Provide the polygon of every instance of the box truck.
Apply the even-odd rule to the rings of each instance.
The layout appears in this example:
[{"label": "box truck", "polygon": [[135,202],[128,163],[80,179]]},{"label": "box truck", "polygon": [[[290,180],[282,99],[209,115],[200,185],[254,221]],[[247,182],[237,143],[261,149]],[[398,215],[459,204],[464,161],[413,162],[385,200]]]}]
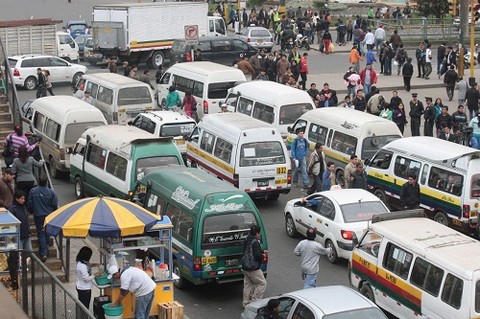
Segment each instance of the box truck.
[{"label": "box truck", "polygon": [[[226,28],[224,20],[217,16],[208,16],[208,3],[180,2],[168,2],[154,3],[143,3],[108,5],[95,5],[93,12],[93,26],[94,49],[98,56],[103,58],[113,56],[122,61],[129,61],[136,64],[146,62],[150,68],[159,68],[169,56],[169,52],[175,38],[185,38],[186,33],[192,38],[196,35],[200,37],[205,36],[226,36]],[[192,28],[187,26],[197,26]]]},{"label": "box truck", "polygon": [[69,33],[65,32],[57,31],[57,24],[62,23],[62,20],[42,19],[31,19],[27,20],[22,20],[0,21],[0,37],[6,50],[8,56],[32,54],[37,54],[57,56],[62,58],[70,62],[78,62],[79,56],[78,44],[74,40]]}]

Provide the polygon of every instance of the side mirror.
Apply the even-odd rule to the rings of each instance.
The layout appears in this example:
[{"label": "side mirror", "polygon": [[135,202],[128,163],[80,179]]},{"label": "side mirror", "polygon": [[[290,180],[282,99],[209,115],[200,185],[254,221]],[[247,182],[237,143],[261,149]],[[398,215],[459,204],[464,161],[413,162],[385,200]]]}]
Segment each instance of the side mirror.
[{"label": "side mirror", "polygon": [[73,154],[73,148],[71,147],[67,147],[65,150],[66,154]]},{"label": "side mirror", "polygon": [[358,244],[358,239],[355,233],[353,233],[352,236],[352,241],[353,247],[356,247]]},{"label": "side mirror", "polygon": [[369,160],[368,158],[363,161],[365,165],[369,165],[371,161],[370,162],[370,158]]},{"label": "side mirror", "polygon": [[127,125],[132,126],[133,125],[133,121],[129,121],[128,120]]},{"label": "side mirror", "polygon": [[190,136],[186,136],[185,139],[185,141],[190,142],[192,141],[192,137]]},{"label": "side mirror", "polygon": [[288,126],[287,129],[288,133],[292,133],[292,131],[293,131],[291,126]]},{"label": "side mirror", "polygon": [[303,201],[298,201],[296,202],[295,202],[293,206],[296,207],[304,206],[302,202]]}]

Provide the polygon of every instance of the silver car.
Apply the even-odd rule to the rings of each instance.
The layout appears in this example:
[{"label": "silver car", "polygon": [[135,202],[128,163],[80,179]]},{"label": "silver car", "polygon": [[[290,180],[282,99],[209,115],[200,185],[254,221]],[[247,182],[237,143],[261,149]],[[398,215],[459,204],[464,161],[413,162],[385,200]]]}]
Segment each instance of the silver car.
[{"label": "silver car", "polygon": [[274,45],[273,37],[269,30],[265,28],[261,27],[252,26],[244,28],[239,34],[235,36],[241,39],[248,43],[253,47],[259,49],[264,49],[268,52],[272,52],[271,51]]},{"label": "silver car", "polygon": [[326,286],[306,289],[283,294],[279,296],[264,299],[253,302],[249,304],[241,315],[241,319],[254,319],[257,314],[264,314],[266,305],[270,299],[275,298],[280,299],[279,313],[280,317],[287,319],[297,318],[310,319],[387,319],[384,313],[371,301],[353,289],[343,286]]}]

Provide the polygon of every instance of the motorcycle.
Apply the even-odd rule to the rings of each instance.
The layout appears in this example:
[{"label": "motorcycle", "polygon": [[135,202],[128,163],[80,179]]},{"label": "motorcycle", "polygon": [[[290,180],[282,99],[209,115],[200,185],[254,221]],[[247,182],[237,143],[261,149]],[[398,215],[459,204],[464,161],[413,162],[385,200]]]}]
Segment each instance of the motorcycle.
[{"label": "motorcycle", "polygon": [[[470,65],[471,51],[467,51],[464,55],[464,66],[466,69],[470,67]],[[473,54],[474,64],[474,66],[478,64],[479,58],[478,51],[477,53],[478,45],[477,43],[475,46],[475,50]]]},{"label": "motorcycle", "polygon": [[298,48],[303,48],[303,46],[306,50],[310,50],[310,46],[309,39],[307,36],[303,36],[302,34],[297,34],[294,45]]},{"label": "motorcycle", "polygon": [[294,42],[292,38],[287,38],[289,39],[286,39],[283,45],[282,51],[286,51],[288,52],[292,51],[292,50],[294,46]]}]

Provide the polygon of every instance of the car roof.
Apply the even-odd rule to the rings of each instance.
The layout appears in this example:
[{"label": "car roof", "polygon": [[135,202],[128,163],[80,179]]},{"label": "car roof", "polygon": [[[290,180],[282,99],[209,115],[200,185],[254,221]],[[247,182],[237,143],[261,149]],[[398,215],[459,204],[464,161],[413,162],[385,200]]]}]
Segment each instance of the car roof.
[{"label": "car roof", "polygon": [[14,55],[10,57],[7,58],[10,59],[15,59],[20,60],[18,59],[36,58],[45,58],[43,57],[52,58],[50,57],[60,58],[55,56],[50,55],[34,54],[24,54],[22,55]]},{"label": "car roof", "polygon": [[161,122],[170,123],[174,122],[179,123],[190,122],[195,123],[195,120],[194,120],[186,115],[182,114],[178,112],[166,111],[148,111],[150,112],[140,113],[139,115],[152,119],[156,119],[160,121]]},{"label": "car roof", "polygon": [[359,201],[367,202],[376,201],[380,201],[380,199],[370,192],[362,189],[340,189],[336,190],[323,191],[320,193],[315,193],[324,196],[335,201],[340,205],[355,203]]},{"label": "car roof", "polygon": [[[199,38],[199,42],[205,42],[211,40],[233,40],[231,39],[239,40],[243,41],[243,40],[236,38],[238,37],[224,36],[220,37],[216,36],[207,36]],[[181,42],[187,41],[183,38],[177,38],[179,39],[174,39],[174,41],[183,41]]]},{"label": "car roof", "polygon": [[281,296],[291,296],[305,304],[309,304],[309,307],[325,314],[326,315],[351,310],[367,308],[378,308],[375,304],[349,287],[337,285],[338,286],[326,286],[300,290],[284,294]]}]

